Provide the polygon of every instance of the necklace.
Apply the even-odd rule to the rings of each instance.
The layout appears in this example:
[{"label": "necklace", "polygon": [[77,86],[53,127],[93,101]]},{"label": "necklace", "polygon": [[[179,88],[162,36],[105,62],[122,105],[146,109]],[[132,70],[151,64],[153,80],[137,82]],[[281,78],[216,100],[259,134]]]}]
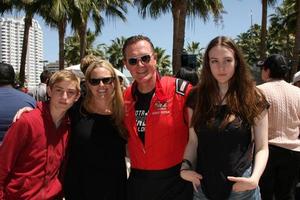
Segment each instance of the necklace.
[{"label": "necklace", "polygon": [[107,115],[112,113],[112,110],[109,108],[96,108],[92,109],[94,108],[90,109],[95,113],[100,114]]}]

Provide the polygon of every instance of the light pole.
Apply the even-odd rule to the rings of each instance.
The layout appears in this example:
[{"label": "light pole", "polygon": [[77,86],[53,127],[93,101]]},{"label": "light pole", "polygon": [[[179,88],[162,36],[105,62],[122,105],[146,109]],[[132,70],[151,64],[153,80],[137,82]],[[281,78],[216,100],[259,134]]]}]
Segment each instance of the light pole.
[{"label": "light pole", "polygon": [[48,60],[41,60],[38,62],[43,63],[43,72],[45,70],[45,66],[47,62],[48,64]]}]

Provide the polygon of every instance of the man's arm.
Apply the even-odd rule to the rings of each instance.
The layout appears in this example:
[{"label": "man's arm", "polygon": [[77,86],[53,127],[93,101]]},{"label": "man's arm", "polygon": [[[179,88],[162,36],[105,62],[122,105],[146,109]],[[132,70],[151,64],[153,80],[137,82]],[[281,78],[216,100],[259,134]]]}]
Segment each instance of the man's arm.
[{"label": "man's arm", "polygon": [[4,138],[3,142],[0,146],[0,196],[0,200],[5,199],[4,189],[9,181],[8,179],[9,175],[14,168],[16,162],[26,143],[27,137],[28,124],[24,118],[25,117],[23,117],[11,126],[8,130]]}]

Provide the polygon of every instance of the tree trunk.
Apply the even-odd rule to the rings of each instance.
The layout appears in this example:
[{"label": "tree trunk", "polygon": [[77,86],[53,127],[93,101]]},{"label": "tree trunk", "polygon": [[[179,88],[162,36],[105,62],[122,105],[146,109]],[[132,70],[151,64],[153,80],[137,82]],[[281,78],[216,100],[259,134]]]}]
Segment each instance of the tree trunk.
[{"label": "tree trunk", "polygon": [[24,21],[24,32],[23,36],[22,51],[21,58],[20,69],[19,76],[20,86],[24,86],[25,78],[25,68],[27,55],[27,51],[29,35],[29,31],[31,26],[32,26],[32,22],[33,14],[29,12],[27,12]]},{"label": "tree trunk", "polygon": [[173,26],[173,44],[172,61],[173,73],[174,75],[178,71],[181,66],[181,57],[184,45],[185,31],[185,24],[187,8],[187,4],[186,0],[173,0],[172,3]]},{"label": "tree trunk", "polygon": [[66,26],[66,16],[64,19],[59,22],[58,33],[59,31],[59,70],[65,69],[64,68],[64,62],[65,64],[64,55],[64,41]]},{"label": "tree trunk", "polygon": [[260,60],[262,60],[266,58],[266,43],[267,21],[267,0],[262,0],[262,17],[261,26],[260,43]]},{"label": "tree trunk", "polygon": [[80,63],[81,61],[86,54],[87,38],[86,40],[87,36],[87,33],[86,35],[87,29],[87,21],[83,22],[80,26],[79,30],[80,46]]},{"label": "tree trunk", "polygon": [[295,40],[295,44],[293,52],[292,72],[291,75],[292,77],[296,72],[300,69],[298,69],[300,65],[300,58],[299,60],[300,54],[300,0],[297,0],[296,3],[296,9],[297,15],[296,20],[297,18],[296,27]]}]

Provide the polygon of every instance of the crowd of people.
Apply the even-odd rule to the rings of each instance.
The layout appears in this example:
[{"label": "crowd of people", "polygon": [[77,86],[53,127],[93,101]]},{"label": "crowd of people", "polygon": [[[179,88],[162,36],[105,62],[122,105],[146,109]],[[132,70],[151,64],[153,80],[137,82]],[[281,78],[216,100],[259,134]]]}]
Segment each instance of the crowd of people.
[{"label": "crowd of people", "polygon": [[[250,200],[295,199],[295,192],[300,170],[300,73],[295,73],[292,84],[285,81],[289,68],[284,57],[278,54],[270,55],[267,59],[260,63],[262,80],[267,82],[257,87],[242,53],[232,39],[224,36],[219,36],[210,41],[206,49],[200,75],[196,70],[183,67],[172,77],[159,75],[157,68],[157,56],[154,50],[154,45],[148,37],[141,35],[128,37],[123,46],[123,62],[133,78],[133,83],[126,88],[113,67],[108,61],[96,56],[88,55],[82,60],[81,69],[85,76],[82,83],[72,71],[62,70],[49,75],[46,71],[41,76],[41,84],[31,92],[33,98],[13,88],[15,76],[12,65],[0,63],[0,134],[0,200],[52,199],[88,200],[92,199],[119,200],[216,200],[229,199]],[[127,175],[126,156],[130,161],[130,173]],[[12,121],[15,114],[16,122]]]}]

